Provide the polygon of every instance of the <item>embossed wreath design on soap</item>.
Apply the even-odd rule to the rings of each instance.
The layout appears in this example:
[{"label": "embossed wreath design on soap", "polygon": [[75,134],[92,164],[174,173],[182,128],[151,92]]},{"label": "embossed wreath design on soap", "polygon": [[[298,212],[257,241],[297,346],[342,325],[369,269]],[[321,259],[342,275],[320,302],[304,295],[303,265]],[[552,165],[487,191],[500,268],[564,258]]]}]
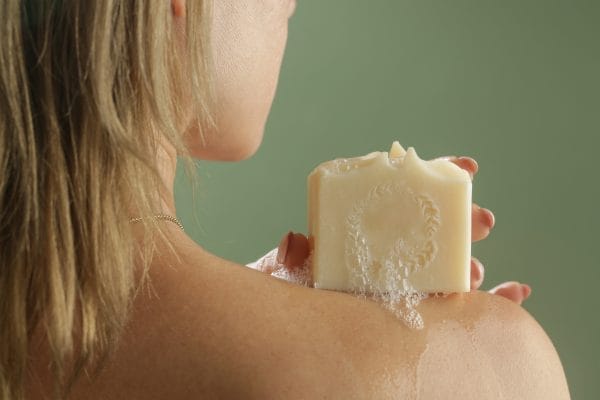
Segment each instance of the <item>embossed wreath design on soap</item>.
[{"label": "embossed wreath design on soap", "polygon": [[377,294],[394,293],[407,296],[412,293],[469,292],[471,236],[471,179],[467,172],[445,159],[421,160],[413,148],[405,150],[396,141],[389,152],[374,152],[361,157],[337,159],[320,164],[309,176],[309,235],[312,248],[312,279],[315,288]]}]

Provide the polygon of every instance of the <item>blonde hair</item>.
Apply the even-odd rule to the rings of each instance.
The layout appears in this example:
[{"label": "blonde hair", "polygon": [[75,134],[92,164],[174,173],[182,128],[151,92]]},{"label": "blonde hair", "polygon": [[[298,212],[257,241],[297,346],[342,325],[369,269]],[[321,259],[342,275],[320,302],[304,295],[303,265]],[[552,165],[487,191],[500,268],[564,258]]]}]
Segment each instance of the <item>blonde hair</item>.
[{"label": "blonde hair", "polygon": [[[0,12],[0,398],[22,400],[33,334],[39,332],[49,348],[55,385],[54,398],[65,397],[70,384],[81,368],[95,365],[114,348],[128,318],[138,281],[134,277],[135,244],[132,238],[132,204],[139,215],[151,215],[160,212],[156,194],[162,189],[156,165],[159,131],[184,157],[188,174],[194,166],[184,146],[178,123],[190,113],[176,102],[186,92],[201,127],[209,120],[208,0],[187,1],[184,52],[181,52],[169,1],[115,0],[3,0]],[[143,277],[155,243],[155,235],[144,235],[149,246],[143,246]],[[164,239],[163,225],[145,218],[144,232],[158,232]]]}]

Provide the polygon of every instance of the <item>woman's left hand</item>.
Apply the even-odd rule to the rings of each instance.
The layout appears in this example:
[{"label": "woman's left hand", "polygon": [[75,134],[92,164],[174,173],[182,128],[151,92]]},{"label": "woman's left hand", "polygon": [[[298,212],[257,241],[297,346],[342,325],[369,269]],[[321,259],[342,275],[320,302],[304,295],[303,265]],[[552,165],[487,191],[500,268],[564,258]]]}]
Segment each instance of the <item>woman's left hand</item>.
[{"label": "woman's left hand", "polygon": [[[288,232],[282,239],[278,247],[254,263],[249,264],[248,266],[266,273],[270,274],[281,268],[292,270],[302,267],[310,253],[308,240],[304,234]],[[472,241],[478,241],[484,239],[488,236],[495,223],[495,218],[492,212],[473,203],[472,210]],[[528,285],[512,281],[500,284],[488,292],[499,295],[520,304],[530,296],[531,289]],[[484,274],[484,268],[481,262],[473,257],[471,261],[471,290],[477,290],[483,282]],[[470,157],[445,157],[450,161],[468,172],[473,177],[478,172],[478,163]]]}]

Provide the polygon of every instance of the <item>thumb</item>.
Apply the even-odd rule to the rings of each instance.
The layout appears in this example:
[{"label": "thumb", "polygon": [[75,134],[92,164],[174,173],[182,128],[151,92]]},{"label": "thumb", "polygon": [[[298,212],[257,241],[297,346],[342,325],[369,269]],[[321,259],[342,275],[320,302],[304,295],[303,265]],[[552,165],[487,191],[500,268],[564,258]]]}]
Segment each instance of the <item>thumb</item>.
[{"label": "thumb", "polygon": [[277,270],[284,268],[290,270],[301,267],[310,254],[308,239],[302,234],[289,231],[282,239],[278,247],[268,253],[257,261],[253,263],[248,264],[248,266],[259,271],[270,274]]},{"label": "thumb", "polygon": [[303,266],[310,253],[309,242],[306,236],[300,233],[294,233],[290,230],[282,239],[277,250],[277,262],[290,269],[298,268]]}]

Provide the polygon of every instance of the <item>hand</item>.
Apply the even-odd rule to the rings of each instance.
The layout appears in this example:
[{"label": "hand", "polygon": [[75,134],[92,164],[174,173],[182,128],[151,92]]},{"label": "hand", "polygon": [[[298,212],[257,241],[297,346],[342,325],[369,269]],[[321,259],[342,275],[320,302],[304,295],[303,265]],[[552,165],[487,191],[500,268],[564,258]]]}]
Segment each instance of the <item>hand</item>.
[{"label": "hand", "polygon": [[[473,204],[472,213],[472,240],[475,242],[486,238],[495,224],[495,217],[491,211]],[[531,289],[529,285],[513,281],[509,281],[501,284],[488,291],[489,293],[499,295],[520,304],[531,295]],[[481,262],[472,256],[471,265],[471,290],[477,290],[483,282],[484,274],[484,268]],[[469,157],[449,157],[448,159],[468,172],[472,179],[478,170],[478,165],[476,161]]]},{"label": "hand", "polygon": [[[282,239],[277,249],[274,249],[256,262],[248,265],[253,268],[269,274],[281,268],[292,270],[302,267],[309,255],[309,247],[308,240],[304,234],[289,232]],[[495,218],[492,212],[473,203],[472,210],[472,238],[473,242],[485,239],[489,234],[495,223]],[[492,289],[488,293],[500,295],[519,304],[529,297],[531,289],[528,285],[511,281],[500,284]],[[481,262],[473,257],[471,261],[471,290],[477,290],[483,282],[484,274],[484,268]],[[450,161],[468,172],[472,179],[478,170],[478,163],[470,157],[445,157]]]}]

